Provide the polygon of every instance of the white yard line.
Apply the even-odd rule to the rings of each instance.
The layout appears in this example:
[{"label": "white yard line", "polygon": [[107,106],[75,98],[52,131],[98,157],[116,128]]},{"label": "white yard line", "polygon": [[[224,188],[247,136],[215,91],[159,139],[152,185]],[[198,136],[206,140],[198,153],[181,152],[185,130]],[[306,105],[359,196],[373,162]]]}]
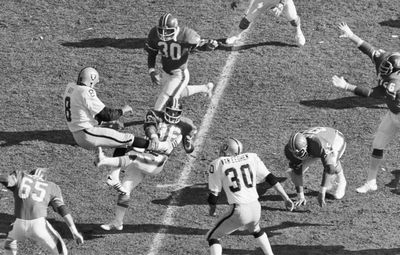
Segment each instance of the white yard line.
[{"label": "white yard line", "polygon": [[[239,53],[235,51],[229,54],[228,58],[220,76],[219,81],[215,88],[214,93],[208,108],[207,112],[203,118],[202,122],[196,137],[194,145],[195,149],[189,157],[181,173],[180,177],[175,186],[176,190],[187,186],[187,182],[194,163],[199,153],[203,148],[204,139],[207,134],[218,106],[220,100],[226,87],[227,87],[229,79],[232,73],[237,57]],[[162,242],[165,237],[168,226],[172,225],[174,221],[174,217],[173,217],[176,207],[168,207],[164,216],[162,225],[166,225],[166,228],[161,229],[156,235],[153,240],[150,251],[149,250],[148,255],[157,255],[162,247]],[[246,37],[246,32],[241,36],[243,41]],[[175,197],[179,198],[179,194]],[[170,204],[174,202],[175,201],[171,201]]]}]

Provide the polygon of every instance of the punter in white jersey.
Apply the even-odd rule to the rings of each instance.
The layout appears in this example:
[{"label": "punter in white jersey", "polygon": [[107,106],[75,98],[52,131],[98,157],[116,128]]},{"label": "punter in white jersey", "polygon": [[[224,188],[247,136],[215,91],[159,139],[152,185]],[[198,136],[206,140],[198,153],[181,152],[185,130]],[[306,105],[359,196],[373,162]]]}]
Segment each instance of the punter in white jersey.
[{"label": "punter in white jersey", "polygon": [[242,143],[236,139],[232,138],[228,138],[221,146],[219,152],[219,157],[210,164],[209,171],[208,185],[210,191],[208,201],[210,207],[209,214],[214,217],[219,193],[223,190],[226,194],[230,207],[218,220],[212,229],[208,232],[206,237],[209,244],[210,254],[215,255],[222,254],[222,247],[220,243],[220,238],[233,232],[239,228],[244,227],[254,236],[264,253],[269,255],[273,254],[267,235],[261,228],[259,223],[261,215],[261,206],[258,200],[258,194],[256,188],[257,180],[264,180],[277,190],[280,195],[284,199],[286,208],[291,211],[294,209],[294,204],[288,196],[282,186],[277,180],[275,176],[268,170],[256,153],[242,153]]},{"label": "punter in white jersey", "polygon": [[[147,139],[140,137],[135,137],[133,134],[120,132],[113,129],[99,126],[103,122],[113,121],[118,119],[125,114],[132,112],[132,108],[127,105],[119,109],[113,109],[108,107],[98,98],[95,90],[95,86],[99,81],[99,74],[93,67],[85,67],[80,72],[76,83],[69,83],[67,86],[63,96],[65,115],[68,127],[71,132],[77,144],[83,148],[90,150],[100,147],[126,147],[130,146],[139,148],[143,148],[151,150],[162,151],[165,144],[160,142],[156,144]],[[116,175],[111,172],[106,183],[117,188],[120,187],[120,180],[111,177]]]}]

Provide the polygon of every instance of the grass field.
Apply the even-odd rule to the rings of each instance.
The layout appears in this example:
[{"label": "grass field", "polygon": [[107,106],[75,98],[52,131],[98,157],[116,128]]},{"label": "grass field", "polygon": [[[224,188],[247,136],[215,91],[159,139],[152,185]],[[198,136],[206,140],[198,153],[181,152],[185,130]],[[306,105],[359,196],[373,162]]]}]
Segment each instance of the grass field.
[{"label": "grass field", "polygon": [[[387,50],[400,50],[400,17],[398,1],[380,0],[359,1],[301,0],[295,1],[307,42],[303,48],[295,47],[294,30],[285,20],[268,15],[261,15],[249,32],[244,46],[236,50],[225,48],[210,52],[200,52],[192,55],[189,64],[192,85],[211,81],[227,88],[211,100],[202,95],[183,99],[185,112],[203,131],[195,155],[187,156],[180,147],[159,175],[147,178],[134,190],[130,210],[126,216],[123,232],[104,232],[99,225],[112,219],[116,194],[105,185],[106,170],[93,167],[94,153],[76,146],[65,124],[62,95],[67,82],[75,81],[80,68],[93,65],[99,72],[102,80],[97,94],[108,106],[117,107],[129,104],[136,110],[126,121],[143,119],[145,113],[153,104],[159,89],[151,84],[147,71],[147,55],[143,49],[145,37],[163,12],[171,12],[179,19],[180,25],[192,27],[204,38],[225,38],[238,22],[247,4],[243,3],[237,11],[231,11],[227,0],[160,0],[156,1],[100,0],[29,0],[4,0],[0,18],[0,75],[1,79],[0,144],[0,173],[6,173],[14,169],[51,168],[50,179],[61,185],[65,200],[86,240],[83,245],[77,246],[62,219],[53,213],[48,216],[67,242],[71,254],[166,254],[207,254],[209,248],[204,236],[216,219],[208,216],[206,176],[206,167],[216,156],[217,147],[224,137],[232,136],[242,140],[246,150],[258,153],[275,175],[281,177],[288,193],[295,199],[295,190],[285,173],[287,163],[282,150],[291,132],[313,126],[331,126],[343,132],[349,144],[342,161],[348,183],[346,196],[340,201],[328,200],[328,207],[320,209],[316,198],[323,169],[318,165],[305,176],[307,205],[290,212],[284,211],[284,204],[273,190],[265,190],[260,198],[263,209],[261,225],[268,235],[275,254],[291,255],[308,254],[399,255],[399,198],[393,183],[397,182],[399,141],[397,136],[388,148],[385,165],[378,177],[379,191],[362,195],[354,191],[365,180],[373,134],[387,109],[380,101],[359,98],[332,88],[331,77],[336,74],[345,76],[352,83],[371,87],[376,85],[373,64],[348,40],[340,38],[336,25],[345,20],[354,31],[372,44]],[[223,239],[224,254],[263,254],[246,232],[239,231]],[[13,221],[13,200],[10,192],[0,190],[0,242],[6,238],[9,224]],[[19,244],[20,254],[45,254],[30,241]],[[236,60],[227,76],[222,74],[229,58]],[[143,136],[141,125],[125,129]],[[204,116],[211,116],[210,126],[202,125]],[[222,198],[217,212],[221,213],[226,207]],[[210,105],[214,112],[209,115]]]}]

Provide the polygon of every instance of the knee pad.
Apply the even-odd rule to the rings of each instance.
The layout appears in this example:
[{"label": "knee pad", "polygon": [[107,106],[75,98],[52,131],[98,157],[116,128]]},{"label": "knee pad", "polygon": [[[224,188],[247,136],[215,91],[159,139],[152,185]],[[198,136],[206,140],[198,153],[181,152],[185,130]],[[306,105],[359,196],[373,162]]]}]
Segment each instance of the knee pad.
[{"label": "knee pad", "polygon": [[122,207],[127,208],[129,207],[130,200],[130,196],[125,194],[126,195],[119,195],[118,198],[117,205]]},{"label": "knee pad", "polygon": [[6,251],[10,251],[16,253],[17,249],[17,240],[15,240],[7,238],[5,242],[4,243],[4,248]]},{"label": "knee pad", "polygon": [[372,153],[372,157],[379,159],[382,159],[383,157],[383,150],[381,149],[373,149]]},{"label": "knee pad", "polygon": [[301,26],[300,25],[300,17],[299,16],[295,19],[290,21],[290,24],[295,27]]},{"label": "knee pad", "polygon": [[247,29],[248,28],[249,28],[251,22],[245,17],[243,17],[239,24],[239,28],[243,30]]}]

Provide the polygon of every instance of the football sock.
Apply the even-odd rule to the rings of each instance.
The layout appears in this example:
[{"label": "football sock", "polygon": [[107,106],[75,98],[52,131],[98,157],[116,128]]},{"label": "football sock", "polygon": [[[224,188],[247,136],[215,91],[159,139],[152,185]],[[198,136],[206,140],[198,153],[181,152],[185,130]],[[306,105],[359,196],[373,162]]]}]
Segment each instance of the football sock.
[{"label": "football sock", "polygon": [[117,204],[115,211],[115,221],[116,219],[117,223],[121,223],[121,224],[123,223],[123,219],[127,209],[126,207],[118,206]]},{"label": "football sock", "polygon": [[265,233],[260,236],[256,238],[256,240],[258,243],[260,248],[263,250],[264,254],[271,255],[273,255],[273,253],[268,237],[266,233]]},{"label": "football sock", "polygon": [[217,243],[213,244],[213,245],[209,247],[210,251],[210,254],[213,255],[222,255],[222,246],[218,243]]},{"label": "football sock", "polygon": [[379,168],[383,160],[384,159],[380,158],[371,157],[370,162],[370,168],[368,171],[368,177],[367,181],[371,183],[372,184],[376,184],[376,180]]},{"label": "football sock", "polygon": [[208,88],[207,85],[203,84],[205,85],[188,85],[185,90],[184,89],[181,95],[183,97],[191,96],[191,95],[199,93],[206,93],[208,92]]}]

